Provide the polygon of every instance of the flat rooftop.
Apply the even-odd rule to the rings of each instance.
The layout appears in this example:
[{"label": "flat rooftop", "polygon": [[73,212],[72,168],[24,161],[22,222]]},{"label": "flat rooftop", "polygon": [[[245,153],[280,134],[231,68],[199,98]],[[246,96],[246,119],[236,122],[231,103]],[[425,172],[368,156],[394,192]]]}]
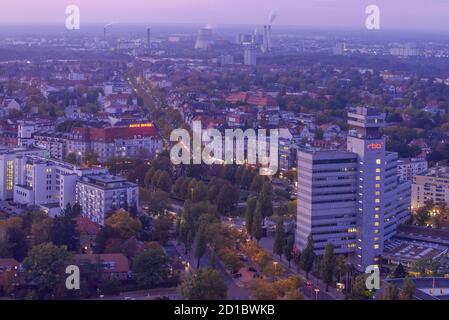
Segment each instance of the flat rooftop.
[{"label": "flat rooftop", "polygon": [[447,253],[448,250],[447,247],[437,244],[412,240],[412,241],[393,238],[386,242],[384,246],[384,251],[383,256],[385,259],[392,260],[403,263],[410,263],[422,259],[435,259]]},{"label": "flat rooftop", "polygon": [[422,173],[418,176],[423,176],[439,178],[449,178],[449,167],[447,166],[443,166],[445,167],[438,166],[440,167],[435,167],[428,170],[423,173]]},{"label": "flat rooftop", "polygon": [[396,238],[411,240],[415,240],[433,243],[449,246],[449,230],[441,229],[436,229],[411,225],[399,225],[397,229]]},{"label": "flat rooftop", "polygon": [[113,189],[125,187],[130,187],[137,186],[137,184],[130,182],[124,178],[119,177],[108,174],[94,174],[90,175],[82,176],[80,182],[88,184],[99,188],[106,189]]}]

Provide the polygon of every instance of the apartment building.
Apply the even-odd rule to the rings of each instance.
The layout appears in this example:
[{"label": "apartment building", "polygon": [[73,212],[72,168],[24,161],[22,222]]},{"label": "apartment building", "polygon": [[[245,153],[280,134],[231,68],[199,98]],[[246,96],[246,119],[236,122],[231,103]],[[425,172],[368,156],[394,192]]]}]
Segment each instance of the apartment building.
[{"label": "apartment building", "polygon": [[14,177],[16,176],[17,168],[15,161],[17,156],[36,155],[42,155],[44,151],[37,149],[30,149],[19,147],[13,148],[8,147],[4,148],[0,148],[0,201],[13,200],[14,190]]},{"label": "apartment building", "polygon": [[67,153],[73,153],[80,158],[88,151],[92,151],[98,154],[99,161],[103,162],[113,157],[133,157],[142,154],[146,154],[149,158],[162,150],[162,140],[156,129],[152,123],[139,123],[137,124],[131,124],[127,126],[99,128],[74,128],[67,141]]},{"label": "apartment building", "polygon": [[420,207],[424,206],[427,201],[431,200],[435,203],[444,203],[449,204],[449,167],[444,167],[436,166],[414,177],[412,187],[412,209],[417,209]]},{"label": "apartment building", "polygon": [[422,158],[402,158],[398,160],[398,173],[400,181],[413,181],[414,176],[422,173],[428,170],[428,163],[426,159]]},{"label": "apartment building", "polygon": [[130,182],[125,179],[107,174],[102,174],[98,175],[90,175],[84,176],[77,182],[76,189],[76,202],[80,204],[84,215],[92,221],[104,226],[105,217],[115,210],[122,208],[128,208],[132,206],[138,206],[139,202],[138,191],[138,185]]},{"label": "apartment building", "polygon": [[66,206],[69,202],[72,206],[75,202],[75,193],[76,185],[80,177],[90,174],[99,174],[108,172],[106,168],[81,168],[68,163],[39,156],[27,156],[17,155],[14,161],[16,169],[14,179],[14,188],[13,199],[15,203],[39,206],[52,217],[59,214]]}]

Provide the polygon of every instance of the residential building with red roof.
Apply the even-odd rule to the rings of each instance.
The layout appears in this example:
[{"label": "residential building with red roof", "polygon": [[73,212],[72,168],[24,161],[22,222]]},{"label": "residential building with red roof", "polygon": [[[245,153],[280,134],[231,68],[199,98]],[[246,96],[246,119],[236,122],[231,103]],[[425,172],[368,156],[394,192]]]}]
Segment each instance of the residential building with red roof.
[{"label": "residential building with red roof", "polygon": [[129,262],[127,257],[120,253],[107,253],[103,254],[76,254],[73,258],[74,262],[82,268],[82,265],[88,263],[94,264],[100,262],[103,268],[104,276],[107,278],[113,278],[117,279],[124,280],[128,278],[130,274]]},{"label": "residential building with red roof", "polygon": [[99,128],[74,128],[68,140],[67,149],[67,153],[74,153],[80,157],[86,152],[91,150],[97,153],[100,161],[102,162],[114,157],[121,157],[138,156],[141,152],[145,152],[151,156],[162,150],[162,140],[157,130],[152,123],[147,122],[131,124],[127,126]]}]

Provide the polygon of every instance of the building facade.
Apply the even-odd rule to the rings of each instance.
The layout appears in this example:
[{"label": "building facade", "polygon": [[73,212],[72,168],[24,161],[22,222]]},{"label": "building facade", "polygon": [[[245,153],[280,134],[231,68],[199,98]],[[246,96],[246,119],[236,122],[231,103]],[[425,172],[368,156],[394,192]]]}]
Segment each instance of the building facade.
[{"label": "building facade", "polygon": [[138,189],[138,185],[130,182],[125,179],[105,174],[99,175],[90,175],[82,177],[77,183],[76,188],[76,201],[82,208],[83,214],[92,221],[104,226],[105,217],[110,213],[117,209],[126,208],[139,205]]},{"label": "building facade", "polygon": [[315,250],[320,255],[327,243],[333,243],[337,253],[353,253],[354,263],[357,269],[364,271],[367,266],[379,264],[383,249],[383,243],[394,235],[398,224],[405,222],[410,216],[409,206],[410,202],[410,182],[400,183],[397,174],[397,154],[385,151],[385,139],[379,130],[385,125],[385,115],[372,108],[360,107],[348,113],[348,123],[350,128],[347,140],[347,152],[336,151],[314,152],[300,152],[298,156],[298,193],[297,244],[300,249],[304,246],[310,233],[317,242]]},{"label": "building facade", "polygon": [[427,201],[431,200],[435,203],[444,203],[449,204],[449,167],[441,167],[437,166],[437,167],[432,168],[425,172],[414,177],[412,187],[412,209],[415,210],[425,205]]},{"label": "building facade", "polygon": [[422,158],[403,158],[398,160],[398,173],[400,181],[412,181],[415,176],[424,172],[428,170],[428,163],[426,159]]},{"label": "building facade", "polygon": [[67,154],[73,153],[80,158],[88,151],[92,151],[98,154],[99,161],[103,162],[113,157],[134,157],[143,154],[149,158],[162,150],[162,139],[152,123],[142,123],[140,124],[130,124],[129,126],[117,127],[95,128],[75,128],[67,141]]},{"label": "building facade", "polygon": [[25,156],[19,155],[14,159],[16,168],[14,180],[14,194],[13,199],[15,203],[39,206],[51,216],[59,214],[69,203],[73,205],[75,202],[75,193],[76,185],[80,177],[89,174],[98,174],[107,172],[107,168],[81,168],[71,164],[60,161],[53,160],[39,156]]}]

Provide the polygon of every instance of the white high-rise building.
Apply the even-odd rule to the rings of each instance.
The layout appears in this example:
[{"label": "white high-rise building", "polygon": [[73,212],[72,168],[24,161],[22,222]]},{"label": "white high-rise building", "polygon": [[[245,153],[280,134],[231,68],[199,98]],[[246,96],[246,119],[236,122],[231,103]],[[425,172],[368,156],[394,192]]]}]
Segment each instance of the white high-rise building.
[{"label": "white high-rise building", "polygon": [[356,240],[356,212],[357,156],[351,152],[328,151],[299,151],[298,156],[298,208],[296,233],[297,245],[301,248],[305,247],[309,233],[313,236],[315,253],[320,255],[324,254],[325,246],[330,242],[334,245],[336,253],[349,253],[354,251]]},{"label": "white high-rise building", "polygon": [[424,172],[428,170],[428,163],[426,159],[422,158],[404,158],[398,160],[398,173],[400,181],[412,181],[415,176]]},{"label": "white high-rise building", "polygon": [[87,216],[90,220],[102,225],[104,225],[106,215],[117,209],[126,208],[133,206],[138,206],[139,196],[138,185],[130,182],[123,178],[118,177],[105,174],[99,175],[91,175],[82,177],[78,182],[76,186],[76,201],[82,207],[83,215]]},{"label": "white high-rise building", "polygon": [[316,242],[315,251],[320,254],[327,243],[334,243],[337,252],[346,253],[354,252],[354,264],[357,269],[364,271],[367,266],[379,264],[383,249],[384,242],[394,235],[397,225],[409,219],[410,191],[410,182],[399,183],[397,172],[397,154],[385,151],[385,139],[379,130],[385,125],[385,115],[372,108],[360,107],[348,113],[348,123],[350,128],[347,140],[347,153],[335,151],[307,153],[302,151],[298,156],[298,194],[297,245],[303,249],[309,230]]},{"label": "white high-rise building", "polygon": [[38,149],[28,149],[19,147],[15,148],[6,148],[0,149],[0,201],[13,200],[14,188],[14,180],[17,173],[17,167],[15,162],[16,156],[31,155],[42,155],[43,151]]},{"label": "white high-rise building", "polygon": [[247,47],[249,48],[245,48],[244,53],[244,64],[247,65],[252,66],[256,66],[257,64],[257,51],[256,49],[252,47]]},{"label": "white high-rise building", "polygon": [[106,173],[107,168],[81,168],[71,164],[38,156],[23,156],[19,155],[14,159],[16,168],[14,180],[14,188],[13,199],[15,203],[39,206],[51,216],[59,214],[66,206],[69,202],[72,206],[75,202],[75,190],[77,182],[83,175]]}]

